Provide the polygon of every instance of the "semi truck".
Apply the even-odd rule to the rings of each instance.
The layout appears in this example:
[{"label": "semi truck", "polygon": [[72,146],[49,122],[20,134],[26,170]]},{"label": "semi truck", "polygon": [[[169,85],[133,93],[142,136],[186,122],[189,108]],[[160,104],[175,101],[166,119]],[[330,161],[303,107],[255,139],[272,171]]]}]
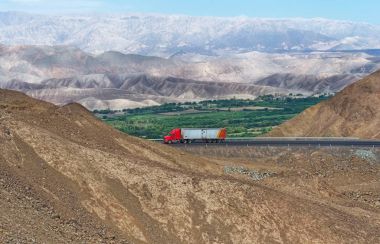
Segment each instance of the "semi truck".
[{"label": "semi truck", "polygon": [[191,143],[197,141],[208,143],[217,143],[224,142],[225,138],[226,138],[227,134],[226,128],[175,128],[166,136],[164,136],[164,144],[181,143]]}]

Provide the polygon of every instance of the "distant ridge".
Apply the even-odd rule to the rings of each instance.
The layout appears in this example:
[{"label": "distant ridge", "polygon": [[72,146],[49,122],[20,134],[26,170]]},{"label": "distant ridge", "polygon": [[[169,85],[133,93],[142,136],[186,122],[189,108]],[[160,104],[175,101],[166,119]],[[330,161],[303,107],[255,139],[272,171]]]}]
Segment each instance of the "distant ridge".
[{"label": "distant ridge", "polygon": [[166,58],[181,51],[208,55],[234,52],[236,53],[254,51],[272,52],[302,50],[355,50],[380,48],[380,26],[365,23],[317,18],[308,19],[302,18],[277,19],[269,18],[231,17],[226,18],[177,15],[138,14],[102,15],[97,14],[71,15],[51,15],[31,14],[19,12],[0,12],[0,43],[11,45],[73,45],[91,53],[100,53],[111,50],[148,55],[158,55]]},{"label": "distant ridge", "polygon": [[87,53],[78,48],[66,46],[10,46],[0,45],[0,88],[18,90],[36,98],[62,105],[69,102],[78,102],[90,109],[120,109],[146,106],[160,104],[167,102],[178,102],[199,100],[203,99],[254,98],[261,95],[299,93],[306,95],[336,92],[355,81],[380,68],[380,57],[363,53],[331,52],[305,53],[293,53],[281,54],[256,52],[242,53],[234,55],[213,57],[184,52],[171,58],[164,58],[134,54],[126,54],[115,51],[110,51],[97,55]]}]

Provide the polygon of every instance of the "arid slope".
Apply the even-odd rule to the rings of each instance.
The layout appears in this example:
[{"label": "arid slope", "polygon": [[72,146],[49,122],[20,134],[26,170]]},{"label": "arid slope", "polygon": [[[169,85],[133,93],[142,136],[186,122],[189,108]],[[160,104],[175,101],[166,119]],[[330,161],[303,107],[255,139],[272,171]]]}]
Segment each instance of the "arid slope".
[{"label": "arid slope", "polygon": [[349,86],[330,99],[314,106],[306,110],[298,116],[274,129],[269,135],[274,136],[335,136],[367,138],[375,138],[380,139],[380,71],[378,71]]},{"label": "arid slope", "polygon": [[[340,243],[350,241],[354,243],[379,242],[380,217],[377,210],[359,209],[353,214],[348,207],[343,208],[329,203],[328,196],[324,202],[300,197],[269,184],[266,180],[258,181],[223,173],[226,162],[196,156],[162,145],[130,137],[107,126],[95,118],[80,105],[72,104],[62,107],[32,99],[21,93],[0,89],[0,242],[95,243],[99,242],[164,243],[301,243],[309,242],[326,243]],[[378,167],[373,165],[372,172],[378,172]],[[282,177],[279,171],[276,177],[281,181]]]}]

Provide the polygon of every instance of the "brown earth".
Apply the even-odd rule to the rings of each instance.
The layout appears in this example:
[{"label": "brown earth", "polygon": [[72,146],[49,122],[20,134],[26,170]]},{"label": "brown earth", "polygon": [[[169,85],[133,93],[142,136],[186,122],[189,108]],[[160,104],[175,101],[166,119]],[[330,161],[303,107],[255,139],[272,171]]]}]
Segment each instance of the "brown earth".
[{"label": "brown earth", "polygon": [[[0,89],[0,242],[39,243],[43,242],[52,243],[213,243],[303,243],[307,242],[326,243],[380,243],[380,212],[378,202],[379,161],[375,158],[369,161],[353,156],[341,157],[323,152],[271,155],[266,155],[251,165],[247,159],[207,158],[128,136],[107,126],[78,104],[60,107],[30,98],[21,93]],[[373,192],[368,202],[358,202],[347,192],[347,199],[335,193],[332,180],[327,184],[317,175],[323,175],[327,172],[333,172],[327,176],[333,179],[351,179],[364,188],[369,184],[373,184]],[[225,173],[225,165],[235,165],[273,171],[269,178],[256,182],[249,177]],[[356,196],[349,184],[343,184],[346,190]],[[300,179],[296,176],[300,172],[309,172]],[[266,161],[272,168],[264,168]]]},{"label": "brown earth", "polygon": [[380,139],[380,70],[349,86],[330,99],[314,106],[306,110],[301,114],[276,128],[267,135],[272,136],[336,136]]}]

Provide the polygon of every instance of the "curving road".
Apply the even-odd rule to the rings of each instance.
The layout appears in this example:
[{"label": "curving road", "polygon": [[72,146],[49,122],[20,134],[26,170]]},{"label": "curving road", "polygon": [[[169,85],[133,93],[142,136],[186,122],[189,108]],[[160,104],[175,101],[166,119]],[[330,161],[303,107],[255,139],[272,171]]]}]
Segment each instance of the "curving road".
[{"label": "curving road", "polygon": [[[195,142],[188,144],[182,144],[178,143],[169,145],[177,147],[190,146],[253,146],[289,146],[295,147],[299,146],[328,147],[338,147],[342,146],[349,147],[380,147],[380,140],[364,140],[352,138],[254,138],[250,139],[226,139],[226,141],[221,143],[211,143]],[[158,141],[163,141],[161,140],[155,140]]]}]

